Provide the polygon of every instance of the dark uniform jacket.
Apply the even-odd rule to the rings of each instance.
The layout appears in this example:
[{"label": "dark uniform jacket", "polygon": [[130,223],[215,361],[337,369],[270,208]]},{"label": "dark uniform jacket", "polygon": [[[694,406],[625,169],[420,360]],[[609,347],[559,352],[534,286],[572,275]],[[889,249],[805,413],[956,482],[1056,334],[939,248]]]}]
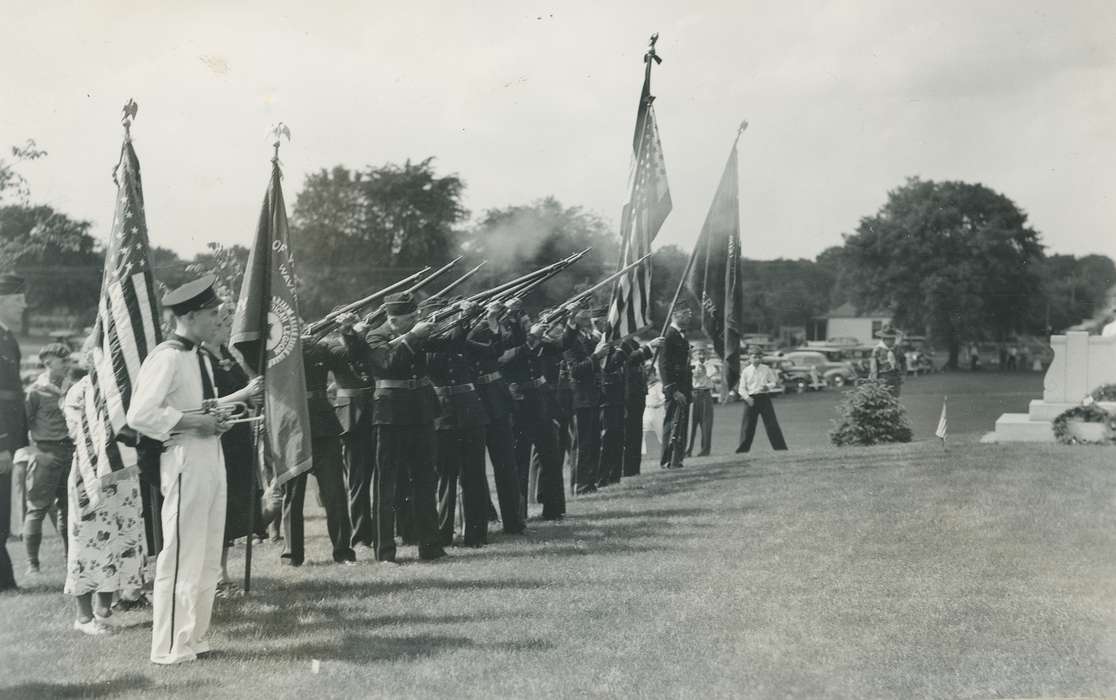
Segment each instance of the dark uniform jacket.
[{"label": "dark uniform jacket", "polygon": [[[333,377],[338,390],[334,400],[334,411],[341,428],[343,437],[347,437],[371,407],[371,380],[366,374],[348,361],[342,366],[333,367]],[[363,338],[354,336],[352,341],[367,347]]]},{"label": "dark uniform jacket", "polygon": [[432,339],[427,346],[428,368],[437,398],[439,411],[434,423],[436,430],[447,430],[477,427],[488,424],[488,417],[476,388],[476,374],[466,329],[458,325],[446,338]]},{"label": "dark uniform jacket", "polygon": [[[391,343],[397,336],[387,322],[366,334],[366,344],[358,343],[352,334],[344,336],[355,363],[363,371],[375,377],[376,385],[373,394],[373,425],[419,425],[432,424],[437,413],[437,400],[427,374],[427,358],[422,341],[411,339],[405,342]],[[384,382],[406,382],[411,388],[384,386]]]},{"label": "dark uniform jacket", "polygon": [[330,371],[343,371],[348,365],[349,354],[344,346],[329,342],[303,338],[302,349],[304,361],[308,408],[312,437],[316,438],[341,436],[342,427],[328,398],[327,389]]},{"label": "dark uniform jacket", "polygon": [[500,371],[499,359],[505,349],[503,338],[489,327],[488,322],[483,322],[468,334],[471,355],[474,361],[477,378],[477,388],[489,418],[493,420],[502,419],[512,415],[514,408],[513,399]]},{"label": "dark uniform jacket", "polygon": [[690,397],[692,393],[692,370],[690,359],[689,343],[683,334],[672,325],[666,332],[664,341],[661,347],[658,365],[659,373],[663,388],[664,396],[669,397],[676,391],[682,392],[686,397]]},{"label": "dark uniform jacket", "polygon": [[596,340],[575,328],[567,327],[563,339],[563,356],[572,384],[573,409],[595,408],[600,406],[600,366],[592,356],[596,345]]},{"label": "dark uniform jacket", "polygon": [[554,388],[557,382],[562,353],[561,348],[554,342],[547,340],[540,340],[533,348],[527,344],[526,335],[520,327],[512,327],[504,330],[506,349],[500,360],[501,370],[515,398],[522,398],[524,394],[545,387]]},{"label": "dark uniform jacket", "polygon": [[648,389],[645,363],[655,354],[648,346],[642,346],[629,354],[627,358],[627,365],[625,371],[625,396],[629,403],[640,401],[645,401]]},{"label": "dark uniform jacket", "polygon": [[627,359],[627,353],[620,347],[612,346],[608,351],[602,361],[602,368],[601,372],[602,380],[602,406],[621,406],[625,404],[625,390]]},{"label": "dark uniform jacket", "polygon": [[16,336],[9,330],[0,327],[0,450],[8,450],[14,454],[15,451],[28,445],[28,430],[25,412],[25,398],[20,375],[21,353]]}]

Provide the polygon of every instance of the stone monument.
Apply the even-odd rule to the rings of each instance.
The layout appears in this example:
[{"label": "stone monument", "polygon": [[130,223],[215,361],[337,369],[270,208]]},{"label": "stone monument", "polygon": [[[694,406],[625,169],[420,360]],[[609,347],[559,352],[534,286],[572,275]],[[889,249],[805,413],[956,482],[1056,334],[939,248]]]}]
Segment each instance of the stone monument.
[{"label": "stone monument", "polygon": [[1049,341],[1055,356],[1045,375],[1043,398],[1030,401],[1028,413],[1005,413],[996,421],[995,430],[982,438],[982,442],[1053,442],[1055,438],[1052,427],[1053,420],[1063,412],[1080,404],[1091,391],[1104,384],[1116,383],[1116,336],[1100,336],[1072,330],[1064,335],[1053,335]]}]

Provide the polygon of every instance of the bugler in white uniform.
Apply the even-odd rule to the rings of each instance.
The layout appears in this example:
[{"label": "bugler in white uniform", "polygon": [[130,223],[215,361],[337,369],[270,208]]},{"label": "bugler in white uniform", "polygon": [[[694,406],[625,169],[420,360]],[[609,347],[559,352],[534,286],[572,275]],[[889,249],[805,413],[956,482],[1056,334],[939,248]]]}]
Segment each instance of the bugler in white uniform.
[{"label": "bugler in white uniform", "polygon": [[[142,434],[166,444],[160,467],[161,490],[164,500],[161,513],[163,541],[154,579],[153,628],[151,662],[169,664],[193,660],[210,649],[205,637],[209,627],[217,582],[219,578],[226,505],[226,478],[219,435],[205,435],[180,425],[186,412],[199,410],[205,398],[216,398],[211,365],[192,340],[177,335],[154,349],[143,361],[127,416],[129,425]],[[167,295],[163,303],[181,313],[182,296],[196,304],[210,304],[188,294],[198,285],[191,283]],[[210,284],[204,289],[219,304]],[[214,308],[195,305],[192,310]]]}]

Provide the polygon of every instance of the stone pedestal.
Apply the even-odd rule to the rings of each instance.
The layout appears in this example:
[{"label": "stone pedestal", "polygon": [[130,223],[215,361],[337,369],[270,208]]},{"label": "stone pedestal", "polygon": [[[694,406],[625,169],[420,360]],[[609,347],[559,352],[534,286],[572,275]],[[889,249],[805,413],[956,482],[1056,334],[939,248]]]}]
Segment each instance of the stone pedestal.
[{"label": "stone pedestal", "polygon": [[981,442],[1054,442],[1052,422],[1062,412],[1080,404],[1091,391],[1104,384],[1116,383],[1116,336],[1096,336],[1083,332],[1070,332],[1065,335],[1052,336],[1050,342],[1055,356],[1045,376],[1043,398],[1030,401],[1028,413],[1005,413],[996,422],[994,432],[985,435]]}]

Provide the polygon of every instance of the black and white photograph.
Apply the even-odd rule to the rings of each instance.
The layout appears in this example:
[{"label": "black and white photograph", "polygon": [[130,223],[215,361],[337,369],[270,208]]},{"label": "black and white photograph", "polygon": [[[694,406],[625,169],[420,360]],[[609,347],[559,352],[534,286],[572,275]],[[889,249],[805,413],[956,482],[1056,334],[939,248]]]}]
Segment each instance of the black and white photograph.
[{"label": "black and white photograph", "polygon": [[572,1],[388,2],[0,0],[0,618],[0,698],[467,698],[1116,699],[1116,4],[1102,0]]}]

